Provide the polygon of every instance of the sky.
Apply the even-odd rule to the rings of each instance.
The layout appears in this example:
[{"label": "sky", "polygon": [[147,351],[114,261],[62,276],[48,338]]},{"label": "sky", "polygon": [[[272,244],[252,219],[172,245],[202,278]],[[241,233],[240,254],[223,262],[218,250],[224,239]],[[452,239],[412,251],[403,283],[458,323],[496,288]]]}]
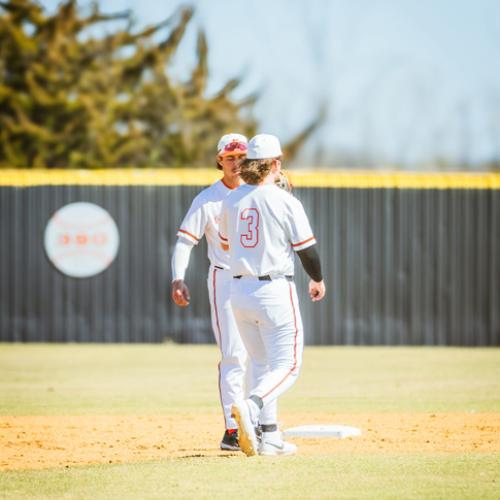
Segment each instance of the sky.
[{"label": "sky", "polygon": [[[438,163],[469,164],[474,169],[481,169],[481,163],[500,159],[500,0],[191,0],[195,14],[170,70],[179,80],[188,75],[195,61],[195,40],[199,28],[206,32],[209,46],[209,95],[221,88],[230,78],[241,77],[242,83],[233,95],[238,99],[258,91],[260,97],[254,109],[260,132],[276,134],[285,144],[310,123],[322,109],[326,112],[324,122],[304,147],[297,161],[301,166],[364,166],[372,168],[435,169]],[[100,0],[99,4],[104,13],[132,9],[138,28],[168,18],[182,2],[154,0]],[[59,2],[54,0],[41,2],[50,12]],[[90,3],[79,1],[83,9]]]}]

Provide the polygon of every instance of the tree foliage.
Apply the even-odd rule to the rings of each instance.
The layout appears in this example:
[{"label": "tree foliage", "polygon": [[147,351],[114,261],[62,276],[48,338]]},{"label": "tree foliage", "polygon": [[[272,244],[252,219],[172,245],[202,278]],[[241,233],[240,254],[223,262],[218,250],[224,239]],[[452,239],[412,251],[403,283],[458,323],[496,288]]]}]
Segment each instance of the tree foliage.
[{"label": "tree foliage", "polygon": [[[204,31],[199,31],[197,45],[197,61],[187,82],[174,81],[168,74],[168,65],[178,48],[193,14],[193,8],[183,7],[163,22],[135,32],[130,11],[106,15],[101,12],[96,1],[87,15],[81,13],[75,0],[64,0],[51,16],[37,2],[30,0],[0,1],[0,166],[19,167],[59,167],[82,168],[105,167],[207,166],[213,163],[215,145],[222,134],[234,130],[251,136],[257,128],[251,113],[256,95],[238,102],[232,98],[232,93],[239,83],[238,79],[231,80],[214,96],[206,97],[208,73],[207,58],[208,47]],[[106,23],[115,29],[98,37],[93,35],[97,23]]]}]

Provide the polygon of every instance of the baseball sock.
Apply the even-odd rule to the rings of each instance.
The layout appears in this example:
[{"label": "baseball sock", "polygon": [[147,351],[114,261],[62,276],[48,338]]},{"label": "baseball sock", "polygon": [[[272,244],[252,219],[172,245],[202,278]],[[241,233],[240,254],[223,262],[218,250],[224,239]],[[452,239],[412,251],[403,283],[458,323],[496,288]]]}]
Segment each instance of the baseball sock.
[{"label": "baseball sock", "polygon": [[261,428],[262,432],[268,433],[270,432],[274,432],[278,430],[278,428],[277,424],[261,424]]},{"label": "baseball sock", "polygon": [[249,409],[251,419],[254,424],[258,422],[259,414],[260,416],[261,409],[255,401],[253,396],[247,400],[247,404]]},{"label": "baseball sock", "polygon": [[258,407],[261,410],[263,407],[264,406],[262,398],[256,395],[253,395],[248,398],[253,401]]}]

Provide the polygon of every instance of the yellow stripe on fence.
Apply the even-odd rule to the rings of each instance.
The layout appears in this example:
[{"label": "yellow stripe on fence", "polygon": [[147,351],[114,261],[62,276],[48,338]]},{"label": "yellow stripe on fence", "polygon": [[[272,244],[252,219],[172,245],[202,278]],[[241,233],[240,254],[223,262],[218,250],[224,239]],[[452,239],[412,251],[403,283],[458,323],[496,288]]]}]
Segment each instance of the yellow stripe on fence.
[{"label": "yellow stripe on fence", "polygon": [[0,170],[0,185],[21,187],[55,185],[103,185],[124,186],[139,185],[205,185],[217,181],[221,176],[217,169],[179,169],[107,169],[85,170],[63,169],[26,169],[20,170],[8,169]]},{"label": "yellow stripe on fence", "polygon": [[[0,186],[25,187],[55,185],[107,185],[114,186],[151,185],[164,186],[185,185],[202,186],[210,184],[221,178],[221,172],[214,168],[194,169],[172,168],[174,169],[107,169],[85,170],[61,169],[0,169]],[[338,188],[369,189],[380,188],[415,189],[500,189],[500,173],[429,173],[407,172],[382,172],[351,170],[310,171],[298,170],[288,171],[292,184],[297,187]]]},{"label": "yellow stripe on fence", "polygon": [[324,187],[347,188],[388,188],[411,189],[500,189],[500,174],[488,173],[430,173],[408,172],[384,172],[362,171],[331,171],[327,172],[317,171],[313,172],[293,171],[290,175],[292,184],[301,187]]}]

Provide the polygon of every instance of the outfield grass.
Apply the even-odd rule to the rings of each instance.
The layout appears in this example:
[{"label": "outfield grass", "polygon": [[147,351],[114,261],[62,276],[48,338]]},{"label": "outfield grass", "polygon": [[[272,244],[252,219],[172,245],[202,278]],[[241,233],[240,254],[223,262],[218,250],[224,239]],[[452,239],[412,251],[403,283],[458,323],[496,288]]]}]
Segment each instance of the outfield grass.
[{"label": "outfield grass", "polygon": [[[500,498],[500,454],[476,452],[464,454],[440,455],[433,453],[331,455],[299,456],[282,459],[248,459],[244,456],[192,457],[141,463],[27,471],[0,472],[0,498],[24,499],[33,498],[251,498]],[[3,415],[147,414],[218,413],[217,374],[218,353],[214,346],[144,345],[38,345],[0,344],[0,411]],[[500,412],[500,349],[430,348],[388,348],[308,347],[305,352],[303,371],[298,382],[282,399],[280,405],[284,412],[422,412]]]},{"label": "outfield grass", "polygon": [[[2,398],[0,413],[5,415],[104,414],[199,412],[218,412],[217,375],[218,351],[214,346],[158,345],[80,345],[0,344],[0,391]],[[500,407],[500,349],[430,348],[405,348],[306,347],[303,368],[297,383],[281,400],[283,409],[302,412],[333,411],[343,412],[428,411],[498,411]]]}]

